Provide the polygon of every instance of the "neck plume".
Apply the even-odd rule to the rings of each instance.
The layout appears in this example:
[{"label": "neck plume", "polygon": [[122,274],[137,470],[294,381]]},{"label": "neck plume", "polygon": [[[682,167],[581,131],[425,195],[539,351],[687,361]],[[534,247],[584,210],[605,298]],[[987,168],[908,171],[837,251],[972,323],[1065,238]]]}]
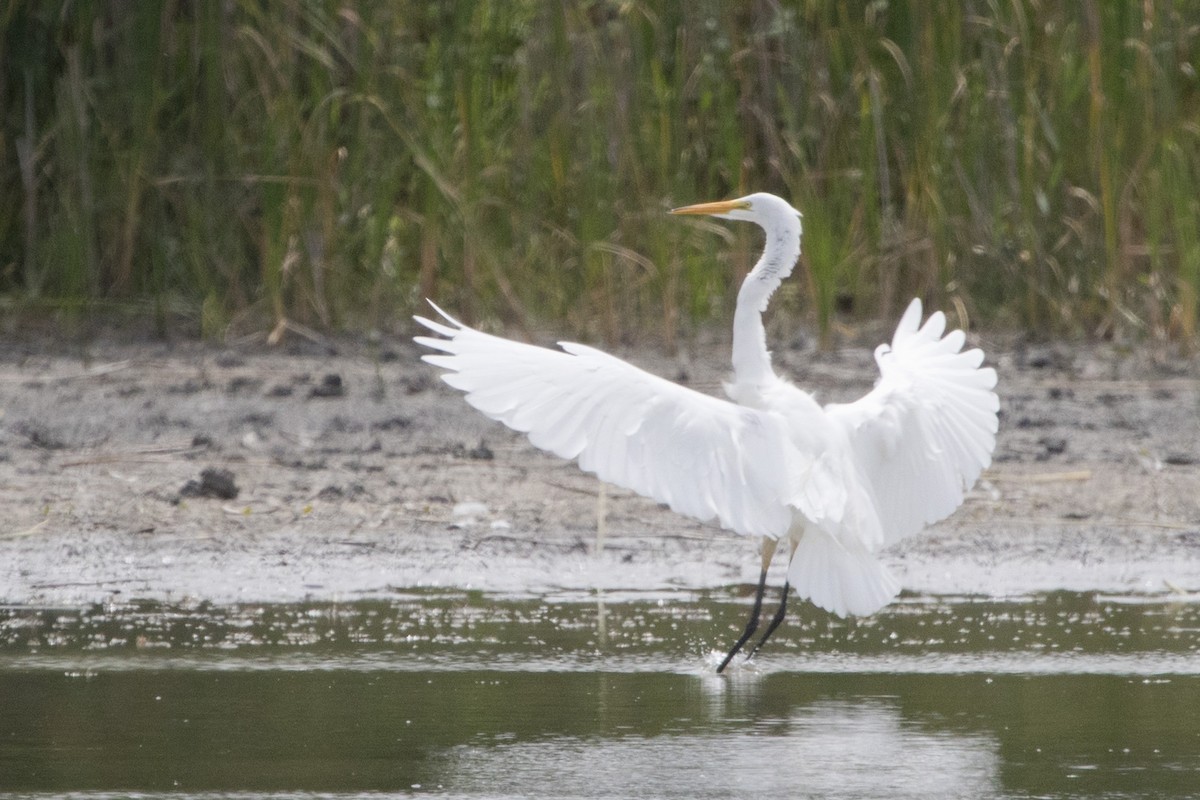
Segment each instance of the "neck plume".
[{"label": "neck plume", "polygon": [[790,275],[800,254],[801,222],[799,217],[793,212],[773,216],[761,223],[766,233],[765,249],[759,261],[743,282],[739,292],[734,317],[732,358],[736,384],[757,386],[774,378],[761,315],[766,309],[770,298],[783,280]]}]

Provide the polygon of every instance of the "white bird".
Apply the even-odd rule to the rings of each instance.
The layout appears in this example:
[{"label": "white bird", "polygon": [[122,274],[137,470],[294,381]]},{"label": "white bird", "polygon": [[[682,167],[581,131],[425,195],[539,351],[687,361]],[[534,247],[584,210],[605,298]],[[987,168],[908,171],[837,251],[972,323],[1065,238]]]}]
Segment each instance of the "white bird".
[{"label": "white bird", "polygon": [[725,385],[726,401],[659,378],[613,356],[581,344],[563,342],[559,351],[496,337],[464,325],[433,305],[446,322],[414,318],[441,338],[418,336],[416,342],[442,352],[423,359],[448,371],[442,378],[479,411],[526,435],[535,446],[570,460],[602,479],[668,505],[672,511],[761,539],[762,568],[749,623],[716,671],[721,672],[756,631],[769,567],[780,541],[786,544],[789,561],[779,609],[750,655],[762,645],[784,618],[789,590],[836,615],[870,615],[897,596],[899,585],[879,558],[881,549],[953,513],[991,459],[998,425],[997,377],[979,349],[962,350],[966,335],[958,329],[944,335],[946,317],[938,311],[922,323],[922,304],[914,298],[901,318],[891,342],[874,351],[880,374],[875,387],[855,403],[823,405],[773,371],[761,316],[773,292],[791,272],[800,254],[801,213],[779,197],[759,192],[742,198],[673,209],[672,214],[702,214],[757,223],[767,233],[763,255],[741,285],[734,314],[731,381]]}]

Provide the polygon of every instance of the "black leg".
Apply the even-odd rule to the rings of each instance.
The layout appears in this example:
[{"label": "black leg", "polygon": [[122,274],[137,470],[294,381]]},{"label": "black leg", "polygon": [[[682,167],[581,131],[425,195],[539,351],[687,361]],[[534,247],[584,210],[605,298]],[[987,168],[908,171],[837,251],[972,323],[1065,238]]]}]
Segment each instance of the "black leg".
[{"label": "black leg", "polygon": [[752,658],[771,636],[785,618],[787,602],[790,585],[785,581],[782,592],[780,603],[777,610],[764,634],[754,647],[750,651],[747,658]]},{"label": "black leg", "polygon": [[750,618],[743,633],[717,669],[717,673],[721,673],[733,658],[751,637],[757,628],[763,600],[768,569],[764,568],[761,573]]}]

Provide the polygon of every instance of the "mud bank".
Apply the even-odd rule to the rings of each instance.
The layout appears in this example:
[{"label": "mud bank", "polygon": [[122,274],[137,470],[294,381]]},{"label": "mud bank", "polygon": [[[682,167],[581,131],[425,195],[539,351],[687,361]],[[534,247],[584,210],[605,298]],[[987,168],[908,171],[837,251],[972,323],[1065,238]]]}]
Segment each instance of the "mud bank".
[{"label": "mud bank", "polygon": [[[288,348],[104,341],[82,347],[0,342],[0,603],[51,606],[145,599],[186,603],[230,603],[387,597],[407,588],[436,586],[520,595],[699,590],[749,583],[757,577],[754,544],[738,536],[689,521],[539,453],[519,437],[478,415],[418,360],[415,346],[401,339],[380,343],[347,340]],[[1000,374],[1003,415],[995,462],[957,515],[890,550],[886,557],[908,592],[1002,597],[1062,589],[1191,597],[1200,592],[1200,370],[1195,362],[1162,365],[1148,354],[1099,346],[1018,348],[983,342]],[[826,353],[805,349],[776,351],[779,368],[827,400],[850,399],[867,390],[875,373],[868,346]],[[699,345],[679,356],[634,351],[627,358],[663,376],[718,394],[727,354],[722,346]]]}]

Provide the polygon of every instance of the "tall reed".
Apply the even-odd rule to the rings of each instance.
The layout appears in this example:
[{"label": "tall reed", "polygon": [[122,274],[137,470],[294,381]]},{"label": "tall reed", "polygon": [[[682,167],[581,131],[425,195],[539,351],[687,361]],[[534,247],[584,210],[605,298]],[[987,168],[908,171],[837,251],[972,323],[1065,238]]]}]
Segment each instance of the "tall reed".
[{"label": "tall reed", "polygon": [[781,317],[808,314],[827,332],[836,314],[889,315],[912,293],[968,312],[972,320],[1054,334],[1127,334],[1195,341],[1200,310],[1200,78],[1200,6],[1180,0],[1131,3],[970,0],[961,4],[785,1],[658,3],[638,0],[551,4],[520,0],[407,0],[360,5],[334,0],[210,3],[17,0],[0,13],[0,289],[9,308],[149,308],[162,327],[183,322],[195,333],[295,325],[366,328],[397,324],[429,294],[471,318],[527,327],[558,319],[580,334],[616,341],[650,333],[668,342],[728,313],[739,276],[752,265],[757,241],[753,230],[666,218],[669,206],[765,189],[790,196],[807,215],[803,279],[788,283],[778,306]]}]

